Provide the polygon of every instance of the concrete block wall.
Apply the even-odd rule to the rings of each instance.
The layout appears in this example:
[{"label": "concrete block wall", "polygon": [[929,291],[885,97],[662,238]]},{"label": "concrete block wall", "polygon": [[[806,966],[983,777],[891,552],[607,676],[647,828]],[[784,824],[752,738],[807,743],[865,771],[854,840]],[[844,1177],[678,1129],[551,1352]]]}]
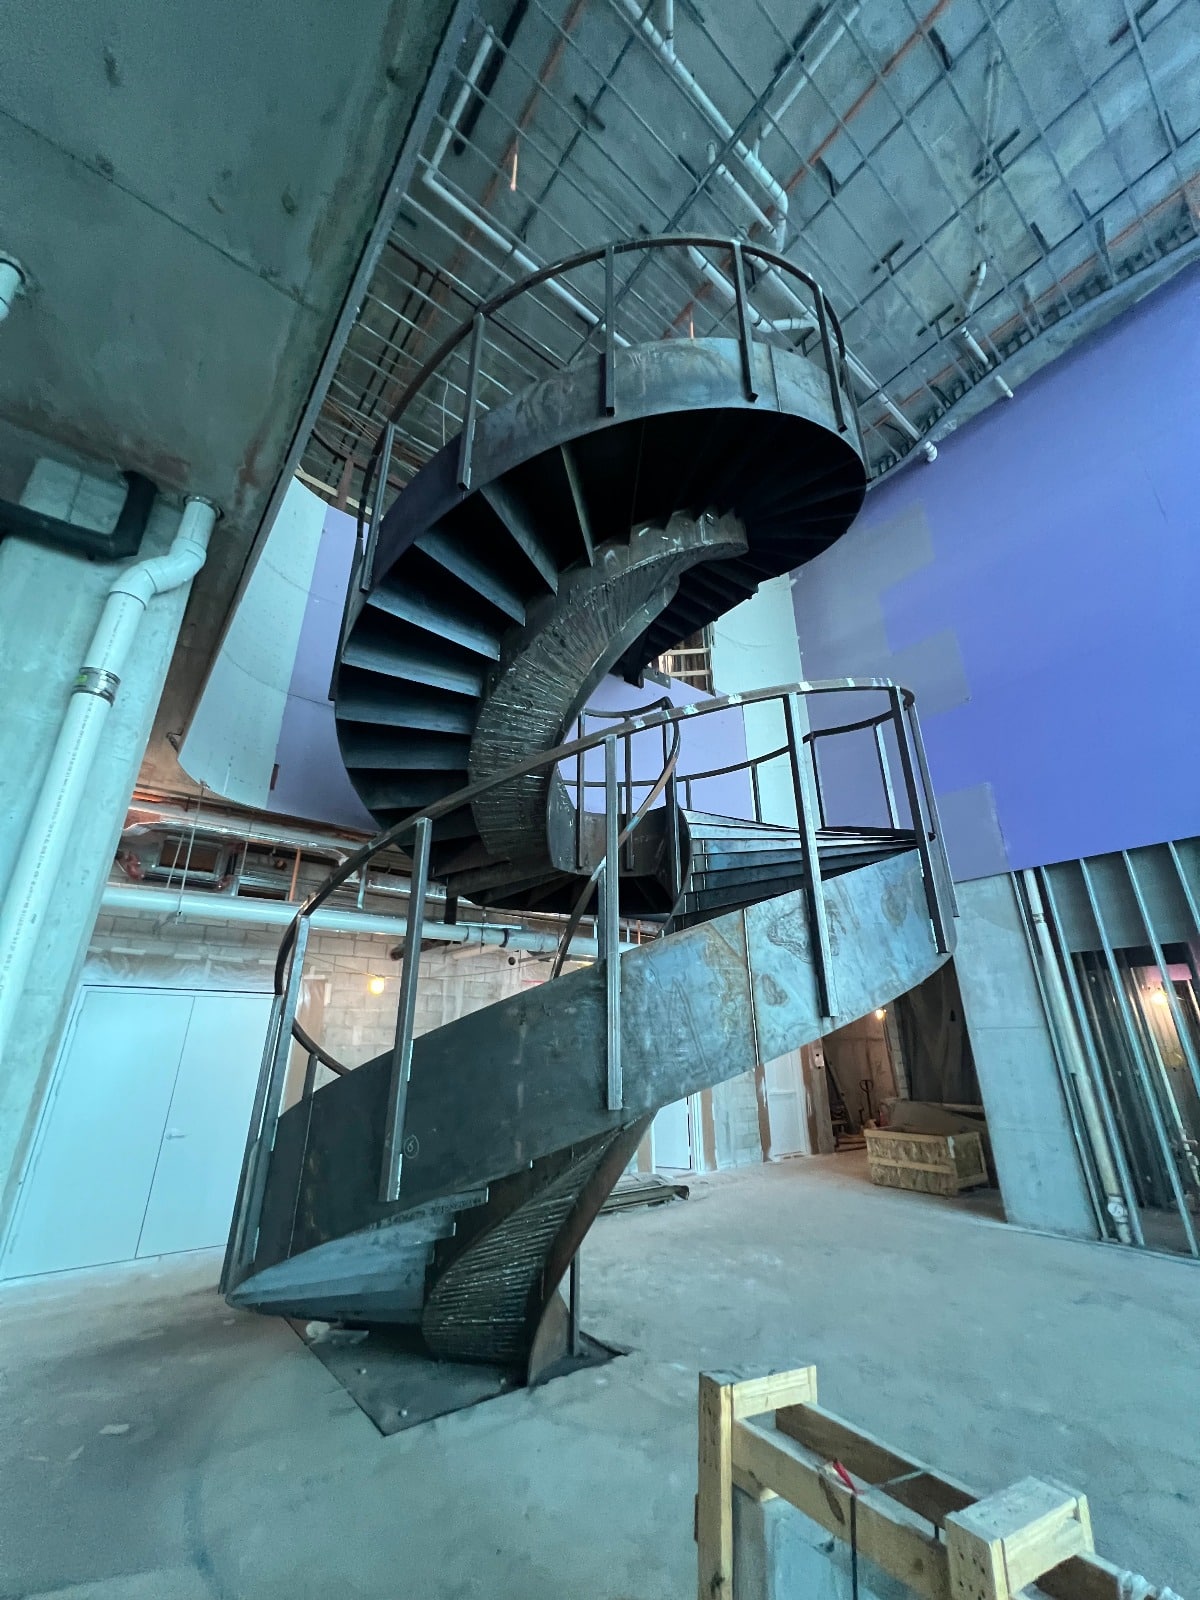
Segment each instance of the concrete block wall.
[{"label": "concrete block wall", "polygon": [[[271,989],[280,930],[226,922],[105,914],[97,920],[83,974],[83,983],[137,986],[263,991]],[[395,936],[317,932],[311,935],[305,967],[305,988],[300,1010],[301,1020],[330,1052],[350,1065],[358,1065],[392,1048],[401,966],[391,957]],[[415,1032],[423,1033],[543,980],[550,967],[526,954],[488,947],[466,950],[449,945],[421,955]],[[384,992],[375,996],[368,986],[372,975],[385,978]]]},{"label": "concrete block wall", "polygon": [[716,1162],[718,1170],[762,1162],[764,1158],[759,1113],[758,1093],[755,1073],[746,1073],[713,1087],[711,1092]]}]

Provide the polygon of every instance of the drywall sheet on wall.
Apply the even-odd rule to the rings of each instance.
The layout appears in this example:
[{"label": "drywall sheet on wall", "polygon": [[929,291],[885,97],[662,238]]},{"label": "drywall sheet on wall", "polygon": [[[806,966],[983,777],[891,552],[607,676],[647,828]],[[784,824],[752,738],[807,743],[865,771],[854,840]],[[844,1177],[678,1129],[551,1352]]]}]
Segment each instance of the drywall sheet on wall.
[{"label": "drywall sheet on wall", "polygon": [[941,445],[936,464],[916,463],[871,492],[859,521],[835,546],[799,572],[794,590],[801,647],[809,677],[880,672],[907,682],[916,691],[956,876],[963,879],[1200,833],[1200,796],[1194,752],[1200,721],[1193,690],[1195,597],[1200,580],[1200,504],[1193,477],[1200,436],[1193,377],[1200,363],[1200,269],[1193,268],[1061,359]]}]

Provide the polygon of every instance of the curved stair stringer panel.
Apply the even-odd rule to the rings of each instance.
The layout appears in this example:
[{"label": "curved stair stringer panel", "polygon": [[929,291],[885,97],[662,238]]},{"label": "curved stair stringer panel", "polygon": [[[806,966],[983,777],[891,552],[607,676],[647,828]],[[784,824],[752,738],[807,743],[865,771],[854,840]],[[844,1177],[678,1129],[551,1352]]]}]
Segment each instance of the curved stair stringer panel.
[{"label": "curved stair stringer panel", "polygon": [[461,1217],[454,1235],[439,1244],[429,1268],[429,1288],[420,1326],[427,1346],[439,1358],[526,1365],[541,1343],[541,1365],[563,1352],[547,1350],[537,1335],[572,1255],[639,1144],[650,1119],[646,1117],[535,1161],[528,1169],[492,1185],[486,1202]]},{"label": "curved stair stringer panel", "polygon": [[[468,768],[471,783],[484,781],[527,756],[554,746],[609,669],[674,596],[683,572],[699,563],[738,555],[746,550],[746,534],[735,518],[676,514],[663,526],[646,525],[632,530],[627,542],[608,544],[595,552],[595,564],[564,574],[559,591],[532,608],[525,625],[510,632],[512,642],[485,693],[471,741]],[[473,808],[481,839],[492,857],[528,863],[531,842],[540,836],[543,850],[552,773],[543,771],[502,783],[478,798]],[[554,862],[554,866],[574,872],[573,862]]]},{"label": "curved stair stringer panel", "polygon": [[[293,1107],[281,1117],[276,1146],[295,1152],[286,1166],[272,1165],[269,1187],[282,1189],[265,1209],[253,1264],[237,1292],[239,1304],[257,1305],[256,1277],[278,1261],[311,1252],[304,1280],[317,1293],[324,1250],[334,1241],[486,1185],[489,1189],[568,1148],[611,1137],[665,1105],[757,1067],[891,1001],[921,981],[944,961],[930,921],[919,854],[911,848],[823,883],[837,1018],[822,1016],[802,890],[766,899],[626,952],[622,957],[621,1040],[625,1106],[619,1111],[606,1110],[605,975],[598,964],[520,993],[415,1039],[406,1120],[406,1154],[398,1203],[381,1203],[378,1194],[391,1056],[382,1056],[317,1091],[308,1104]],[[539,1234],[550,1260],[553,1228]]]}]

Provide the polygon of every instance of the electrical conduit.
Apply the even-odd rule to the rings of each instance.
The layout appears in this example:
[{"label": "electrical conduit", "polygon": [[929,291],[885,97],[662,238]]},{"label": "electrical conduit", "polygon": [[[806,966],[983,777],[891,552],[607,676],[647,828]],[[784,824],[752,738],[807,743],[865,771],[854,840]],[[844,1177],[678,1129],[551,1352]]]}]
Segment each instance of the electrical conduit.
[{"label": "electrical conduit", "polygon": [[0,1061],[4,1052],[80,807],[85,797],[96,753],[143,615],[154,596],[190,583],[205,561],[211,533],[219,513],[213,505],[199,498],[188,499],[172,547],[165,555],[139,562],[122,572],[112,584],[84,662],[75,681],[51,759],[34,806],[0,911]]}]

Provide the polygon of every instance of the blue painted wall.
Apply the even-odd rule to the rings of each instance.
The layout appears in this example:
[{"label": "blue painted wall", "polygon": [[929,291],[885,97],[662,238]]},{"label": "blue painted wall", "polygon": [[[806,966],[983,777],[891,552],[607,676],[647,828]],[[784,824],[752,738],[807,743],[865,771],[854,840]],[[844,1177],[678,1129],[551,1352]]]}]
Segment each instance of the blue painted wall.
[{"label": "blue painted wall", "polygon": [[[898,678],[916,691],[956,876],[966,878],[1200,833],[1200,721],[1196,682],[1200,645],[1200,270],[1192,269],[945,441],[935,464],[915,464],[871,492],[859,522],[836,546],[797,574],[794,591],[798,633],[807,678],[875,673]],[[833,761],[826,785],[863,783],[867,775]]]}]

